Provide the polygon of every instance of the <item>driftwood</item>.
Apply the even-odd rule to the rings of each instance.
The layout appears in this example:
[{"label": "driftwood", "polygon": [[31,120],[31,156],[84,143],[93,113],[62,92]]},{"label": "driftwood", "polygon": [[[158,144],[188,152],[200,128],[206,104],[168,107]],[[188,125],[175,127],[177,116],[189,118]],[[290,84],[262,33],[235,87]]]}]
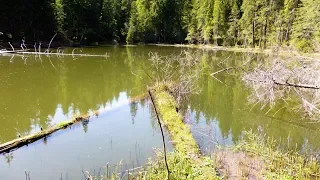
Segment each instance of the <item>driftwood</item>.
[{"label": "driftwood", "polygon": [[27,54],[42,55],[51,55],[66,56],[84,56],[99,57],[108,57],[108,54],[101,55],[91,54],[75,54],[71,53],[73,54],[56,53],[39,52],[30,52],[22,51],[24,52],[19,51],[21,52],[15,52],[13,53],[22,54]]},{"label": "driftwood", "polygon": [[304,84],[295,84],[288,82],[288,80],[284,83],[277,81],[273,79],[273,81],[276,85],[289,86],[299,88],[314,89],[320,89],[320,87],[316,85]]},{"label": "driftwood", "polygon": [[4,50],[0,50],[0,54],[23,54],[23,55],[25,54],[29,55],[27,54],[34,55],[49,55],[66,56],[82,56],[99,57],[108,57],[108,54],[101,55],[91,54],[72,54],[56,53],[40,52],[31,52],[19,50],[20,51],[12,51]]},{"label": "driftwood", "polygon": [[[30,135],[16,139],[0,145],[0,154],[3,153],[8,152],[14,149],[16,149],[25,145],[27,145],[36,141],[53,133],[59,130],[64,129],[78,122],[86,120],[89,120],[90,116],[88,115],[83,116],[77,117],[70,121],[65,121],[55,126],[48,128],[50,129],[43,130],[40,132]],[[98,115],[97,113],[96,111],[96,115]]]},{"label": "driftwood", "polygon": [[[37,133],[29,135],[24,137],[18,138],[8,142],[1,144],[0,145],[0,154],[5,153],[10,151],[32,143],[49,135],[55,132],[66,128],[74,124],[82,121],[86,121],[90,120],[90,118],[94,116],[97,116],[102,112],[96,111],[92,115],[86,114],[82,116],[75,117],[73,120],[68,121],[64,121],[54,126]],[[142,100],[146,98],[148,94],[145,93],[143,94],[129,99],[129,103],[133,103]]]},{"label": "driftwood", "polygon": [[271,110],[277,100],[285,101],[286,105],[288,100],[299,100],[299,104],[294,107],[298,112],[302,110],[303,113],[314,119],[318,119],[320,116],[320,65],[319,61],[310,62],[306,63],[299,60],[291,59],[289,60],[275,59],[275,62],[266,65],[262,64],[255,68],[253,71],[245,73],[243,79],[248,86],[252,88],[252,93],[249,97],[249,102],[256,104],[260,102],[263,108],[269,105]]}]

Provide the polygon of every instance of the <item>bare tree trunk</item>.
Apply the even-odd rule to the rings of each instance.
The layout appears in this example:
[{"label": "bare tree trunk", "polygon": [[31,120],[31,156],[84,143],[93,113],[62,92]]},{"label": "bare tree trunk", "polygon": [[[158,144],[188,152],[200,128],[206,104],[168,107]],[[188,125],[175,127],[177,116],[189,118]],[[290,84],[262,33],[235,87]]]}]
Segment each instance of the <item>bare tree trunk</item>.
[{"label": "bare tree trunk", "polygon": [[255,34],[254,36],[255,32],[255,20],[253,20],[252,25],[252,46],[254,49],[255,45]]}]

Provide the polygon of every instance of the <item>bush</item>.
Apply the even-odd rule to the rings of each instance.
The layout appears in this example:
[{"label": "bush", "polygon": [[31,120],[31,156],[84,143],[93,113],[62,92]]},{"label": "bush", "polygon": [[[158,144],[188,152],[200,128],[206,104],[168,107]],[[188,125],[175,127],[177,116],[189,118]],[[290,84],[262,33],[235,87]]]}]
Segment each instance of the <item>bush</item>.
[{"label": "bush", "polygon": [[314,52],[314,47],[311,40],[303,39],[296,41],[294,45],[295,45],[296,49],[301,52],[307,53],[310,52]]}]

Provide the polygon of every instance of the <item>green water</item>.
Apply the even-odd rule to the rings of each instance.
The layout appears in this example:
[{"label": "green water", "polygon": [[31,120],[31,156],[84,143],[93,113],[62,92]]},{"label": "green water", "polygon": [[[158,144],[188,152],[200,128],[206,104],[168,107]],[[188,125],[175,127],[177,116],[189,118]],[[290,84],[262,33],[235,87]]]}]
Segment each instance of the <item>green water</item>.
[{"label": "green water", "polygon": [[[199,58],[203,72],[197,83],[201,89],[200,93],[192,96],[186,116],[186,121],[192,125],[192,131],[201,148],[204,152],[209,151],[219,144],[232,144],[240,138],[243,130],[259,131],[280,140],[286,146],[303,151],[308,148],[319,149],[320,145],[318,140],[320,124],[316,123],[311,123],[307,120],[301,121],[301,115],[293,111],[291,106],[278,104],[270,111],[266,108],[261,110],[261,105],[254,106],[248,102],[248,97],[252,91],[245,86],[240,77],[241,72],[233,71],[217,74],[215,79],[208,74],[218,71],[223,67],[240,66],[251,58],[255,59],[250,66],[254,66],[256,61],[263,61],[269,58],[261,55],[228,52],[222,51],[207,51],[169,47],[144,46],[130,47],[111,47],[85,48],[76,51],[80,53],[108,55],[107,57],[38,56],[30,55],[0,56],[0,124],[0,142],[5,142],[16,138],[20,135],[25,135],[40,131],[40,127],[45,128],[71,118],[73,114],[83,114],[97,110],[102,110],[101,116],[87,123],[77,124],[70,129],[59,132],[45,139],[24,147],[5,155],[0,155],[0,175],[6,179],[23,179],[25,171],[30,171],[31,179],[57,179],[62,175],[71,179],[79,179],[83,178],[82,170],[96,170],[108,164],[117,164],[123,159],[124,169],[143,164],[153,155],[153,148],[161,148],[161,136],[147,99],[138,103],[130,103],[129,99],[145,93],[147,84],[152,84],[144,71],[152,71],[149,59],[150,52],[156,52],[162,55],[172,55],[179,54],[183,51],[190,51],[194,55]],[[66,48],[65,53],[73,51]]]}]

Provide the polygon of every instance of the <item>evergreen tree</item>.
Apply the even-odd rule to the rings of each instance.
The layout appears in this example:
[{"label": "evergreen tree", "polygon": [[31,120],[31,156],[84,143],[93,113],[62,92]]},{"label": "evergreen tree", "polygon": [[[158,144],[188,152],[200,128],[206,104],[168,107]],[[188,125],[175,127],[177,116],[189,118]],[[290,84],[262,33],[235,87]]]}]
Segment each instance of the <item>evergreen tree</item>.
[{"label": "evergreen tree", "polygon": [[250,45],[253,47],[255,47],[255,36],[257,23],[256,18],[257,20],[257,9],[255,1],[249,0],[244,0],[242,5],[241,8],[243,13],[239,23],[241,27],[241,37],[245,46]]},{"label": "evergreen tree", "polygon": [[12,0],[10,1],[2,1],[0,8],[0,32],[5,33],[0,38],[5,38],[9,40],[17,41],[21,42],[21,39],[24,39],[28,42],[33,41],[46,40],[52,37],[56,29],[57,24],[55,18],[55,0],[36,0],[32,2],[25,0]]},{"label": "evergreen tree", "polygon": [[231,10],[229,18],[229,28],[227,32],[226,43],[226,44],[234,46],[235,44],[236,46],[238,42],[238,38],[240,31],[239,24],[240,14],[240,10],[238,2],[238,0],[234,0],[232,1],[231,2]]},{"label": "evergreen tree", "polygon": [[281,16],[283,20],[283,22],[281,22],[281,26],[283,23],[283,29],[281,29],[281,36],[280,42],[288,42],[290,35],[292,32],[292,26],[295,19],[299,0],[285,0],[283,9],[281,12]]},{"label": "evergreen tree", "polygon": [[218,45],[218,41],[219,39],[221,40],[226,37],[225,36],[227,27],[227,6],[228,8],[227,0],[216,0],[214,1],[213,18],[213,23],[212,21],[213,27],[213,34],[214,44]]},{"label": "evergreen tree", "polygon": [[186,40],[190,43],[200,43],[220,45],[239,45],[243,47],[255,47],[266,48],[275,46],[294,45],[298,50],[307,51],[315,50],[319,47],[320,37],[320,0],[314,0],[45,0],[36,0],[31,3],[26,0],[3,1],[0,7],[0,40],[19,41],[24,38],[28,41],[48,41],[57,31],[64,35],[62,37],[76,43],[111,42],[117,43],[119,42],[136,43],[140,42],[151,43],[161,42],[166,43],[182,43]]}]

